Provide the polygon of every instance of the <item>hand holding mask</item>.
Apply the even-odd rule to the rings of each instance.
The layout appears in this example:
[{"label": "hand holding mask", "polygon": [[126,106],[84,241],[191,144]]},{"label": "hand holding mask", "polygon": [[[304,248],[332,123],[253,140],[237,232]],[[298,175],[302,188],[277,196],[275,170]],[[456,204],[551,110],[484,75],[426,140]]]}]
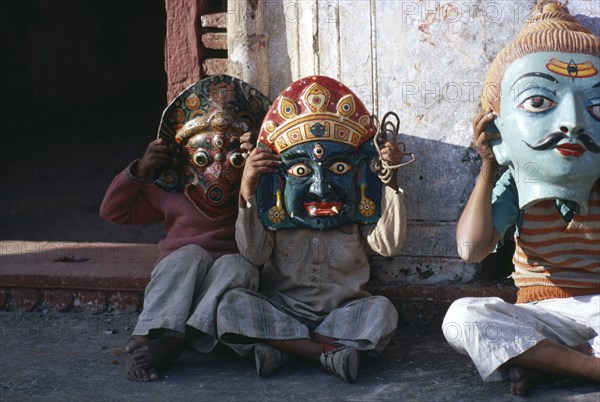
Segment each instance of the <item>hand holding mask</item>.
[{"label": "hand holding mask", "polygon": [[196,83],[186,89],[165,109],[160,124],[158,137],[180,149],[179,165],[159,171],[154,182],[165,191],[182,191],[197,209],[211,219],[216,219],[234,215],[237,211],[237,200],[245,159],[240,144],[241,136],[249,132],[256,133],[270,104],[267,98],[251,85],[227,75],[220,75],[207,78]]}]

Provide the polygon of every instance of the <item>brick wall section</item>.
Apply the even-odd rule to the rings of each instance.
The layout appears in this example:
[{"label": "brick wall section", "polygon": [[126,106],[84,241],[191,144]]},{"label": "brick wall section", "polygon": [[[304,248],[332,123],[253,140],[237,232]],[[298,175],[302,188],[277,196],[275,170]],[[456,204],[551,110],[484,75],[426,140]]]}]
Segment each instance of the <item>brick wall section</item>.
[{"label": "brick wall section", "polygon": [[[71,284],[72,289],[57,289],[29,288],[27,283],[0,289],[0,310],[10,311],[15,310],[28,312],[49,310],[63,312],[82,312],[97,313],[114,311],[124,313],[140,312],[143,304],[143,287],[136,291],[84,290],[77,289],[77,284]],[[374,294],[383,295],[390,299],[397,309],[401,318],[401,326],[419,328],[428,327],[439,327],[446,312],[451,302],[461,297],[500,297],[509,302],[514,302],[516,298],[516,291],[514,287],[503,285],[489,285],[483,286],[479,284],[463,285],[417,285],[405,284],[392,287],[383,287],[371,286],[367,289]]]},{"label": "brick wall section", "polygon": [[201,56],[197,38],[199,34],[199,14],[200,0],[165,0],[167,19],[166,23],[165,54],[165,68],[167,75],[167,101],[169,102],[188,86],[201,78],[201,72],[199,68]]},{"label": "brick wall section", "polygon": [[143,303],[143,291],[129,292],[89,291],[73,289],[68,290],[56,289],[6,288],[8,289],[0,289],[0,310],[10,311],[14,310],[27,312],[48,310],[62,312],[87,312],[91,313],[112,312],[129,313],[141,311]]},{"label": "brick wall section", "polygon": [[205,57],[202,63],[202,73],[206,76],[221,74],[227,73],[228,66],[227,49],[227,35],[226,30],[227,12],[210,13],[201,16],[201,21],[202,32],[201,37],[201,43]]},{"label": "brick wall section", "polygon": [[165,43],[165,68],[167,75],[167,97],[168,103],[188,86],[200,79],[210,75],[226,73],[228,68],[226,37],[226,0],[165,0],[167,19],[167,27]]}]

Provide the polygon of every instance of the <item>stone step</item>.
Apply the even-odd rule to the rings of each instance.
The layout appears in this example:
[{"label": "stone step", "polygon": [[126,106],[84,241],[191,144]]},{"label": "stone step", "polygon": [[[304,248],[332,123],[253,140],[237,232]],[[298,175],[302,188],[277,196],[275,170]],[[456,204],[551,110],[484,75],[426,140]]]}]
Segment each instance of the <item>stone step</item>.
[{"label": "stone step", "polygon": [[226,74],[228,67],[228,59],[224,58],[208,58],[202,61],[202,67],[203,71],[206,76],[222,74]]},{"label": "stone step", "polygon": [[[159,253],[156,244],[55,242],[0,241],[0,309],[32,311],[38,309],[46,309],[60,311],[90,311],[95,312],[108,311],[135,312],[141,309],[144,291]],[[516,288],[503,284],[437,284],[391,283],[369,283],[368,288],[372,293],[386,296],[395,304],[404,320],[422,325],[427,324],[438,325],[449,304],[460,297],[496,296],[513,303],[516,297]]]},{"label": "stone step", "polygon": [[227,12],[221,12],[219,13],[214,13],[206,14],[201,16],[201,26],[204,28],[214,28],[225,29],[227,26]]},{"label": "stone step", "polygon": [[227,50],[227,33],[206,33],[201,35],[201,41],[204,47],[208,49],[223,50]]}]

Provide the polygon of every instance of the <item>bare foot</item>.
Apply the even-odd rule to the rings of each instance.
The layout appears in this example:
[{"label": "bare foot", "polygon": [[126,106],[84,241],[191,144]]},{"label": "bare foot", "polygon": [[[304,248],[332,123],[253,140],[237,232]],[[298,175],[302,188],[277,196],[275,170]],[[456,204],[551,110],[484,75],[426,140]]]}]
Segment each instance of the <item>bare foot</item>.
[{"label": "bare foot", "polygon": [[125,375],[127,379],[131,381],[142,382],[154,381],[159,380],[160,376],[157,370],[153,368],[149,369],[143,369],[138,366],[133,359],[132,355],[126,352],[125,357]]},{"label": "bare foot", "polygon": [[171,338],[167,337],[152,339],[147,336],[132,336],[125,349],[127,351],[125,369],[127,378],[132,381],[155,381],[159,379],[158,369],[165,365],[170,361],[180,356],[183,350],[185,340],[182,338]]},{"label": "bare foot", "polygon": [[509,378],[511,382],[511,389],[514,394],[524,395],[535,385],[541,382],[553,381],[559,378],[575,378],[590,379],[594,381],[600,381],[600,359],[589,355],[590,349],[584,344],[573,347],[568,347],[544,338],[537,344],[521,354],[509,360],[506,364],[509,369]]},{"label": "bare foot", "polygon": [[539,372],[527,369],[517,366],[512,366],[509,370],[509,379],[511,383],[511,392],[516,395],[524,396],[535,386],[547,380],[547,376]]}]

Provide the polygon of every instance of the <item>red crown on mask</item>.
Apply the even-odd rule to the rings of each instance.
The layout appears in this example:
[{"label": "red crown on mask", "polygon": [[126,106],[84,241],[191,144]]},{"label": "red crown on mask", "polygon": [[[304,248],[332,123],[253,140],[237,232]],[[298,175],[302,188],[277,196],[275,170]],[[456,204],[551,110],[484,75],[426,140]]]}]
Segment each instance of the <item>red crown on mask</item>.
[{"label": "red crown on mask", "polygon": [[278,154],[298,144],[313,141],[331,141],[347,144],[357,148],[375,135],[375,128],[369,113],[360,99],[346,86],[334,79],[323,76],[312,76],[297,80],[281,93],[269,110],[262,124],[258,141],[264,144]]}]

